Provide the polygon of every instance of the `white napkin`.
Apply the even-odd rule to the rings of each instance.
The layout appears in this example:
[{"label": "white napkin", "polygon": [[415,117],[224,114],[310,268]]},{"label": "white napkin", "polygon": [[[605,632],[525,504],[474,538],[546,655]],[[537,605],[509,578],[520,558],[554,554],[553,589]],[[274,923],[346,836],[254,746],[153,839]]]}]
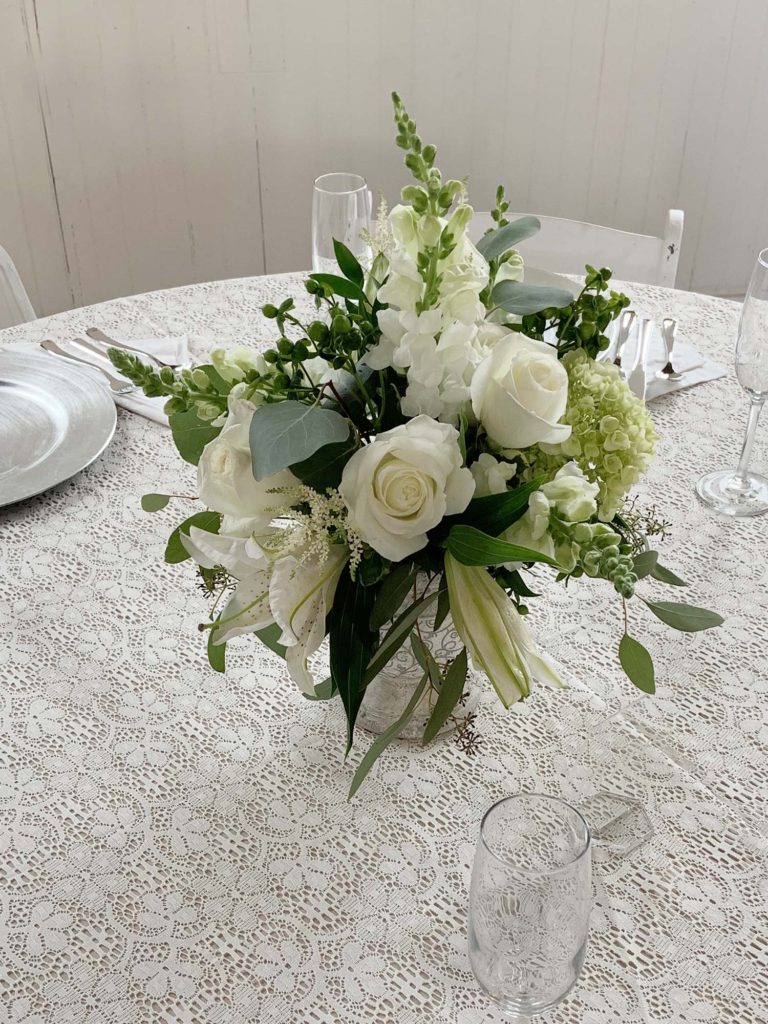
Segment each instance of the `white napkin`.
[{"label": "white napkin", "polygon": [[[128,338],[114,338],[119,346],[122,340],[134,347],[142,350],[164,361],[176,364],[187,362],[189,358],[188,335],[170,337],[138,339]],[[110,392],[117,405],[131,412],[167,426],[169,420],[162,410],[168,398],[163,397],[149,398],[138,389],[125,395],[120,395]],[[60,341],[60,347],[78,357],[87,359],[95,365],[103,367],[119,379],[123,379],[105,355],[101,357],[76,345],[66,341]],[[95,373],[96,377],[103,381],[102,374]],[[84,365],[83,369],[88,372]]]},{"label": "white napkin", "polygon": [[[666,365],[666,348],[659,326],[654,323],[645,362],[645,373],[646,377],[645,400],[647,402],[675,391],[720,378],[728,373],[726,367],[701,355],[692,345],[682,340],[676,341],[673,353],[673,367],[683,375],[679,380],[659,379],[654,375]],[[637,318],[622,354],[622,367],[628,371],[632,367],[639,335],[639,322]]]}]

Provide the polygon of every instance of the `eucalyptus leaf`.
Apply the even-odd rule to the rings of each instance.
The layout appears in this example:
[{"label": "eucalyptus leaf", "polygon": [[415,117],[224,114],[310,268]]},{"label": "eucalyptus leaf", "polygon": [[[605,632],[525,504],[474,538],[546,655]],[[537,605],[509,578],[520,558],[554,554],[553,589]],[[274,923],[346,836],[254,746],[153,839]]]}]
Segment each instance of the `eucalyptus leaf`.
[{"label": "eucalyptus leaf", "polygon": [[333,238],[333,246],[336,260],[341,270],[345,277],[359,288],[362,289],[364,281],[364,273],[362,268],[356,257],[353,254],[344,244]]},{"label": "eucalyptus leaf", "polygon": [[441,579],[438,591],[438,599],[434,623],[433,630],[437,631],[446,619],[450,611],[450,598],[448,593],[446,580],[444,574]]},{"label": "eucalyptus leaf", "polygon": [[216,671],[220,673],[225,673],[226,643],[217,644],[215,641],[216,628],[209,630],[207,646],[207,655],[210,666]]},{"label": "eucalyptus leaf", "polygon": [[724,621],[723,617],[710,610],[677,602],[656,602],[643,599],[648,608],[664,623],[680,631],[689,632],[695,632],[715,627],[721,625]]},{"label": "eucalyptus leaf", "polygon": [[408,704],[400,717],[384,732],[376,738],[364,756],[354,775],[348,795],[348,799],[352,798],[358,790],[373,765],[384,750],[400,733],[412,716],[422,696],[427,683],[428,677],[425,671]]},{"label": "eucalyptus leaf", "polygon": [[149,512],[159,511],[167,506],[170,500],[170,496],[165,494],[153,493],[149,493],[142,496],[141,501],[141,506],[144,511]]},{"label": "eucalyptus leaf", "polygon": [[658,558],[658,552],[651,550],[641,552],[635,556],[634,561],[633,570],[638,579],[642,579],[652,574],[656,565]]},{"label": "eucalyptus leaf", "polygon": [[303,483],[323,494],[327,489],[337,487],[341,480],[344,467],[357,447],[357,443],[349,435],[346,440],[324,445],[306,459],[290,466],[291,471]]},{"label": "eucalyptus leaf", "polygon": [[371,616],[371,629],[378,631],[385,623],[394,617],[402,605],[413,585],[416,575],[416,569],[412,563],[406,561],[396,566],[383,581],[378,593]]},{"label": "eucalyptus leaf", "polygon": [[669,569],[657,562],[651,574],[654,578],[669,585],[683,587],[688,586],[688,584]]},{"label": "eucalyptus leaf", "polygon": [[395,621],[382,640],[372,657],[365,673],[364,681],[366,685],[382,670],[404,643],[420,614],[437,599],[437,591],[422,597],[409,606]]},{"label": "eucalyptus leaf", "polygon": [[346,419],[332,410],[308,405],[293,400],[287,400],[261,406],[254,412],[251,420],[249,436],[254,477],[258,482],[288,467],[308,459],[323,446],[333,443],[347,441],[349,434],[349,425]]},{"label": "eucalyptus leaf", "polygon": [[558,563],[550,557],[537,551],[500,540],[467,525],[453,526],[448,536],[446,546],[450,554],[463,564],[477,566],[486,566],[502,564],[508,562],[540,562],[557,567]]},{"label": "eucalyptus leaf", "polygon": [[342,297],[358,301],[365,299],[364,293],[360,287],[343,277],[336,275],[324,273],[313,273],[309,275],[310,279],[330,287],[334,293]]},{"label": "eucalyptus leaf", "polygon": [[426,745],[434,739],[453,711],[462,696],[468,669],[467,649],[463,649],[452,662],[446,673],[435,704],[424,731],[422,743]]},{"label": "eucalyptus leaf", "polygon": [[495,285],[492,294],[492,300],[495,305],[512,314],[522,316],[539,312],[548,308],[561,309],[573,302],[573,294],[567,290],[549,286],[531,285],[516,281],[504,280]]},{"label": "eucalyptus leaf", "polygon": [[494,259],[513,248],[520,242],[536,234],[541,229],[541,223],[537,217],[529,215],[517,219],[484,235],[477,244],[477,248],[487,261]]},{"label": "eucalyptus leaf", "polygon": [[352,745],[354,725],[359,711],[369,673],[369,665],[378,637],[377,632],[370,629],[370,618],[376,595],[376,587],[364,587],[359,579],[352,579],[348,572],[343,572],[339,581],[330,613],[328,617],[331,677],[341,697],[347,719],[347,755]]},{"label": "eucalyptus leaf", "polygon": [[182,522],[171,534],[166,545],[164,559],[167,563],[174,564],[182,562],[191,557],[181,542],[181,533],[188,534],[192,526],[211,533],[218,533],[221,517],[219,513],[211,511],[204,511],[195,514]]},{"label": "eucalyptus leaf", "polygon": [[645,647],[625,632],[619,644],[619,659],[625,673],[635,686],[649,694],[655,693],[655,673],[652,659]]},{"label": "eucalyptus leaf", "polygon": [[168,418],[174,442],[182,458],[193,465],[197,465],[206,445],[220,433],[221,427],[213,427],[209,421],[200,420],[193,409],[184,412],[172,413]]}]

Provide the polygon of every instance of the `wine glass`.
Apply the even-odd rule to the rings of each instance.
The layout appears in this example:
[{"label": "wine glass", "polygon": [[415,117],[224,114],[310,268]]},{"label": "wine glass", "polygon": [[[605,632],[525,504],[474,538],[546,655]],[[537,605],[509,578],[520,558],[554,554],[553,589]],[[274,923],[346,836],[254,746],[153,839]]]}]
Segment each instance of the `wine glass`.
[{"label": "wine glass", "polygon": [[525,1020],[558,1004],[577,982],[586,952],[591,901],[591,837],[586,821],[578,811],[557,797],[535,793],[510,796],[493,805],[483,818],[472,873],[468,934],[470,962],[481,987],[512,1019]]},{"label": "wine glass", "polygon": [[339,268],[335,256],[333,244],[334,239],[344,244],[366,269],[370,264],[370,247],[364,236],[370,233],[372,196],[364,178],[357,174],[345,172],[334,172],[319,176],[314,183],[312,225],[312,265],[315,272],[339,273]]},{"label": "wine glass", "polygon": [[742,309],[738,331],[735,360],[737,379],[750,397],[750,407],[745,438],[737,470],[720,470],[703,476],[696,484],[696,491],[702,502],[724,514],[734,516],[753,516],[768,512],[768,478],[748,470],[759,416],[768,394],[768,249],[763,249],[758,256]]}]

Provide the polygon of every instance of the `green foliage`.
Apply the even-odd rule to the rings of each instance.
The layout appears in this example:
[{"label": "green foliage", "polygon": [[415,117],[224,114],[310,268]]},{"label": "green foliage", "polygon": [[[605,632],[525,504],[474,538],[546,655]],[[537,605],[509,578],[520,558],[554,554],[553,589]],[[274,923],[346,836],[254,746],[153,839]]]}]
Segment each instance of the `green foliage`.
[{"label": "green foliage", "polygon": [[438,593],[434,592],[420,598],[408,607],[394,622],[382,640],[372,657],[365,673],[364,680],[366,685],[384,668],[405,642],[420,615],[437,599]]},{"label": "green foliage", "polygon": [[658,559],[658,552],[651,550],[647,550],[641,552],[633,558],[633,570],[637,579],[642,579],[652,574]]},{"label": "green foliage", "polygon": [[171,533],[166,546],[164,558],[167,563],[174,564],[187,560],[190,556],[181,542],[181,533],[188,534],[192,526],[211,533],[218,533],[221,521],[221,517],[219,513],[211,511],[203,511],[195,514],[185,520]]},{"label": "green foliage", "polygon": [[141,506],[144,511],[149,512],[153,512],[158,511],[164,508],[168,505],[171,496],[157,493],[150,493],[142,496],[141,501]]},{"label": "green foliage", "polygon": [[323,494],[327,489],[337,487],[341,480],[344,467],[359,445],[356,438],[350,434],[346,440],[324,445],[307,458],[290,466],[291,471],[303,483]]},{"label": "green foliage", "polygon": [[215,636],[216,630],[214,628],[208,631],[207,651],[207,655],[210,666],[217,672],[221,673],[225,673],[226,651],[226,643],[219,644],[215,642],[216,638]]},{"label": "green foliage", "polygon": [[193,407],[185,411],[175,412],[168,416],[174,442],[179,453],[184,460],[196,466],[206,445],[220,433],[221,427],[214,427],[208,422],[201,420]]},{"label": "green foliage", "polygon": [[465,565],[476,566],[486,566],[497,565],[508,562],[521,562],[525,563],[540,562],[557,567],[557,562],[548,556],[539,552],[500,540],[467,525],[459,525],[452,528],[447,539],[446,546],[449,553],[458,561]]},{"label": "green foliage", "polygon": [[412,562],[406,561],[395,566],[383,582],[379,590],[372,612],[370,625],[373,630],[378,630],[397,613],[411,590],[416,578],[416,569]]},{"label": "green foliage", "polygon": [[722,625],[725,620],[719,614],[703,608],[675,602],[656,602],[643,599],[646,606],[664,623],[679,631],[688,632],[696,632]]},{"label": "green foliage", "polygon": [[646,693],[651,694],[655,693],[655,676],[652,658],[644,646],[625,632],[619,644],[619,659],[625,673],[634,685]]},{"label": "green foliage", "polygon": [[538,478],[518,487],[498,494],[486,495],[472,499],[464,512],[446,519],[445,523],[449,529],[454,525],[463,524],[471,525],[476,529],[495,537],[510,527],[524,514],[528,507],[530,495],[541,486],[543,479]]},{"label": "green foliage", "polygon": [[351,251],[342,243],[334,238],[333,244],[336,260],[344,276],[359,289],[363,289],[364,279],[364,272],[362,267],[357,259]]},{"label": "green foliage", "polygon": [[258,482],[288,467],[308,459],[323,446],[336,443],[349,443],[349,423],[345,418],[332,410],[287,400],[282,402],[264,405],[256,409],[251,420],[249,436],[254,477]]},{"label": "green foliage", "polygon": [[689,585],[669,569],[657,562],[652,571],[652,576],[658,580],[672,586],[684,587]]},{"label": "green foliage", "polygon": [[424,731],[422,743],[426,745],[435,738],[452,713],[463,694],[468,668],[468,661],[466,648],[462,648],[461,652],[451,663],[446,672],[439,690],[438,697]]},{"label": "green foliage", "polygon": [[498,307],[511,314],[524,317],[567,304],[572,294],[564,289],[547,286],[525,284],[521,282],[509,280],[504,280],[495,285],[492,292],[492,302]]},{"label": "green foliage", "polygon": [[254,631],[256,636],[260,639],[262,643],[275,653],[284,659],[287,651],[287,648],[279,642],[279,638],[282,634],[282,629],[275,622],[259,630]]},{"label": "green foliage", "polygon": [[538,218],[534,216],[524,216],[512,222],[507,222],[502,226],[485,234],[477,244],[477,248],[488,262],[504,255],[507,251],[516,247],[518,243],[532,237],[540,230],[541,224]]}]

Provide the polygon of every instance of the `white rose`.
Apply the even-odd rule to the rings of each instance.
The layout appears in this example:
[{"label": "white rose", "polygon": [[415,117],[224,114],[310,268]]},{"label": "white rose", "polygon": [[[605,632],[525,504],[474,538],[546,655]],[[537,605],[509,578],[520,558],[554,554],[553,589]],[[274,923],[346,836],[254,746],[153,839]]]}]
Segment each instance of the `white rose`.
[{"label": "white rose", "polygon": [[425,416],[418,416],[405,424],[379,435],[374,442],[357,451],[345,466],[339,490],[349,510],[351,523],[363,539],[384,557],[398,562],[428,544],[427,531],[433,528],[447,515],[462,511],[470,501],[474,490],[474,481],[469,470],[463,467],[456,429]]},{"label": "white rose", "polygon": [[558,422],[565,412],[568,394],[568,377],[553,348],[545,343],[514,334],[499,339],[476,369],[471,386],[472,409],[494,443],[506,449],[522,449],[539,442],[556,443],[564,441],[571,434],[571,427]]},{"label": "white rose", "polygon": [[208,508],[239,520],[248,519],[253,521],[252,530],[267,525],[273,517],[274,510],[286,504],[281,493],[269,493],[276,488],[296,487],[300,481],[287,469],[258,482],[253,475],[249,439],[249,432],[254,406],[246,400],[240,399],[232,404],[226,426],[204,449],[198,465],[198,496]]}]

